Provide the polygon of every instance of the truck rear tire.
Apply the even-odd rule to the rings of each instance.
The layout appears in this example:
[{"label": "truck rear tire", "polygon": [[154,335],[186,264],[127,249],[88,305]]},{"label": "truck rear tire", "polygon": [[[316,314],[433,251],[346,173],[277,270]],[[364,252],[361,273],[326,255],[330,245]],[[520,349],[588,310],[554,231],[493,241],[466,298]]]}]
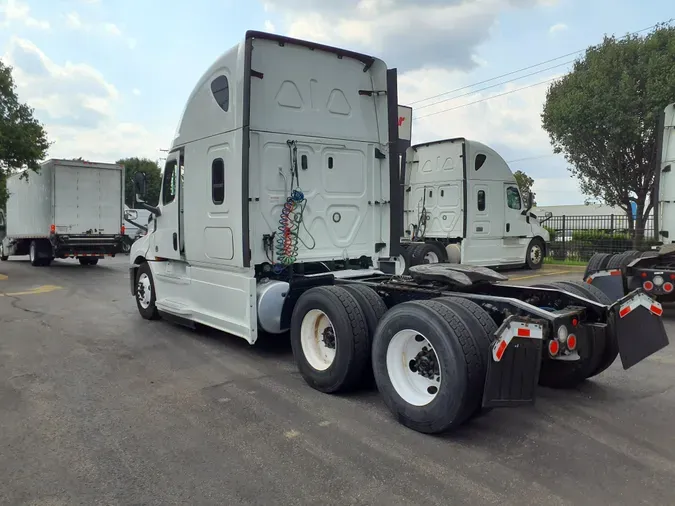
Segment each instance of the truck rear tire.
[{"label": "truck rear tire", "polygon": [[34,240],[30,242],[29,252],[29,256],[30,262],[32,266],[49,266],[54,258],[40,258],[39,254],[41,250],[42,242]]},{"label": "truck rear tire", "polygon": [[439,263],[447,263],[448,259],[447,252],[445,246],[441,242],[437,241],[431,241],[426,243],[433,247],[437,254]]},{"label": "truck rear tire", "polygon": [[416,431],[429,434],[445,432],[462,424],[474,413],[482,397],[485,379],[479,349],[467,328],[454,311],[445,304],[435,300],[405,302],[395,306],[386,313],[379,324],[373,340],[373,368],[378,389],[389,409],[400,423]]},{"label": "truck rear tire", "polygon": [[[491,348],[496,339],[494,335],[498,328],[495,322],[490,316],[481,306],[470,300],[459,297],[442,297],[442,298],[433,299],[444,304],[453,310],[461,319],[470,332],[481,357],[483,368],[481,374],[485,377],[487,374],[488,363],[491,356]],[[480,398],[479,402],[471,416],[472,417],[481,416],[491,411],[493,408],[483,408]]]},{"label": "truck rear tire", "polygon": [[141,315],[144,319],[151,320],[159,319],[160,316],[156,306],[156,294],[153,276],[149,264],[146,262],[141,264],[137,271],[135,296],[138,310]]},{"label": "truck rear tire", "polygon": [[443,263],[441,255],[435,246],[429,243],[425,243],[419,245],[412,250],[410,258],[411,258],[411,266],[425,264]]},{"label": "truck rear tire", "polygon": [[583,280],[585,280],[591,275],[604,269],[606,266],[611,256],[610,254],[602,253],[595,253],[589,260],[587,265],[583,276]]},{"label": "truck rear tire", "polygon": [[[578,347],[577,351],[581,357],[579,361],[568,362],[551,359],[547,356],[543,359],[540,370],[539,385],[557,389],[568,389],[575,388],[593,374],[603,361],[606,346],[596,347],[594,340],[588,340],[585,347]],[[588,293],[573,285],[567,285],[557,282],[552,283],[533,285],[539,287],[563,290],[585,298],[590,298]]]},{"label": "truck rear tire", "polygon": [[9,256],[5,255],[4,252],[4,247],[1,240],[0,241],[0,261],[7,261],[9,258]]},{"label": "truck rear tire", "polygon": [[305,382],[313,388],[324,393],[334,393],[355,388],[359,385],[367,369],[370,356],[370,343],[366,318],[356,297],[342,286],[322,286],[309,289],[301,295],[295,306],[291,317],[290,340],[296,364]]}]

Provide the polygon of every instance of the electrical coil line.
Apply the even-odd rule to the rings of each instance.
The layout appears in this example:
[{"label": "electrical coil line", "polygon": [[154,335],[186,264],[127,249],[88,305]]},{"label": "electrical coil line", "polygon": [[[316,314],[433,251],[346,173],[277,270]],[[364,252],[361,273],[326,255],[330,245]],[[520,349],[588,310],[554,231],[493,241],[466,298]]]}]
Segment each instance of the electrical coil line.
[{"label": "electrical coil line", "polygon": [[[314,248],[316,244],[311,234],[307,229],[303,219],[304,213],[307,203],[304,193],[299,186],[299,179],[297,161],[297,148],[296,141],[288,140],[287,144],[290,151],[291,175],[291,185],[290,192],[282,208],[276,233],[276,261],[273,267],[274,273],[279,274],[296,262],[298,254],[299,244],[310,250]],[[312,245],[308,246],[299,235],[301,225],[312,240]]]}]

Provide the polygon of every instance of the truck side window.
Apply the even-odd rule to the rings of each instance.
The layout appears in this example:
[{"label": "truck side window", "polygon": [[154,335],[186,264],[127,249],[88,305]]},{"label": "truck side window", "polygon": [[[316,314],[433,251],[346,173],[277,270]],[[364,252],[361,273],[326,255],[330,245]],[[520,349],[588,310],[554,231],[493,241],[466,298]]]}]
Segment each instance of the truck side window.
[{"label": "truck side window", "polygon": [[177,177],[177,160],[172,160],[166,164],[163,177],[162,190],[162,201],[163,205],[167,205],[174,201],[176,195]]},{"label": "truck side window", "polygon": [[486,206],[485,195],[485,191],[483,190],[479,190],[477,194],[477,205],[478,211],[484,211]]},{"label": "truck side window", "polygon": [[222,75],[212,81],[211,86],[211,90],[215,100],[223,111],[227,112],[229,109],[229,82],[226,76]]},{"label": "truck side window", "polygon": [[478,154],[475,158],[475,170],[478,171],[484,164],[486,160],[486,155],[482,154]]},{"label": "truck side window", "polygon": [[522,206],[521,201],[520,195],[517,187],[512,186],[507,188],[507,204],[509,208],[516,210],[520,210]]},{"label": "truck side window", "polygon": [[219,158],[212,161],[212,200],[215,205],[221,205],[224,201],[225,192],[224,185],[224,163],[223,159]]}]

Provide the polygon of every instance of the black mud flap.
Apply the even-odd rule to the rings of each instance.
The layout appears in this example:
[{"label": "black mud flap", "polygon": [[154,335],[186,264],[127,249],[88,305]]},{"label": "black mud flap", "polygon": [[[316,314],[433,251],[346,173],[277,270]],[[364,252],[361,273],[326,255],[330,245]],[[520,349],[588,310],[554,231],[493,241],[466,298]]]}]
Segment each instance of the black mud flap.
[{"label": "black mud flap", "polygon": [[603,292],[613,301],[617,301],[625,296],[623,277],[621,270],[617,269],[610,271],[600,271],[593,274],[586,279],[594,286]]},{"label": "black mud flap", "polygon": [[610,309],[619,348],[619,353],[624,370],[628,369],[660,350],[668,346],[669,342],[661,315],[663,311],[661,305],[640,291],[636,290],[612,305]]},{"label": "black mud flap", "polygon": [[542,357],[543,340],[539,339],[530,339],[514,337],[506,349],[500,361],[495,361],[491,355],[488,362],[488,367],[483,397],[482,406],[486,408],[493,407],[513,407],[534,404],[535,400]]}]

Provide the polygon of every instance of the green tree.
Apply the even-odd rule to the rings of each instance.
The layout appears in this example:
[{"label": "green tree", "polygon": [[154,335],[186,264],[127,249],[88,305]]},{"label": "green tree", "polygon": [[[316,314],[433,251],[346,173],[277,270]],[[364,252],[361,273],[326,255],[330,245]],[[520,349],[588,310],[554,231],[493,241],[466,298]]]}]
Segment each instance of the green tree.
[{"label": "green tree", "polygon": [[125,203],[130,208],[135,208],[134,195],[135,197],[134,186],[134,177],[137,172],[145,172],[147,176],[147,194],[145,199],[148,204],[155,206],[158,204],[161,185],[161,176],[160,169],[155,161],[145,158],[132,157],[119,160],[115,163],[125,165]]},{"label": "green tree", "polygon": [[514,176],[524,199],[527,199],[527,195],[532,192],[533,200],[533,206],[536,206],[535,193],[531,190],[534,183],[534,180],[521,170],[514,171]]},{"label": "green tree", "polygon": [[[611,205],[621,206],[626,212],[636,243],[643,239],[645,222],[654,204],[653,194],[658,158],[656,151],[658,117],[665,107],[675,99],[675,28],[661,25],[644,37],[630,35],[623,38],[605,37],[602,43],[588,48],[584,56],[575,63],[572,71],[549,87],[542,115],[543,127],[548,133],[555,152],[562,153],[571,165],[570,171],[579,178],[581,192]],[[631,199],[637,203],[637,216],[634,224],[630,210]]]},{"label": "green tree", "polygon": [[38,171],[40,161],[45,159],[50,144],[43,126],[33,116],[34,110],[27,105],[20,102],[16,93],[16,87],[12,75],[12,68],[0,62],[0,208],[4,208],[8,195],[6,189],[6,178],[11,172],[27,168],[34,171]]}]

